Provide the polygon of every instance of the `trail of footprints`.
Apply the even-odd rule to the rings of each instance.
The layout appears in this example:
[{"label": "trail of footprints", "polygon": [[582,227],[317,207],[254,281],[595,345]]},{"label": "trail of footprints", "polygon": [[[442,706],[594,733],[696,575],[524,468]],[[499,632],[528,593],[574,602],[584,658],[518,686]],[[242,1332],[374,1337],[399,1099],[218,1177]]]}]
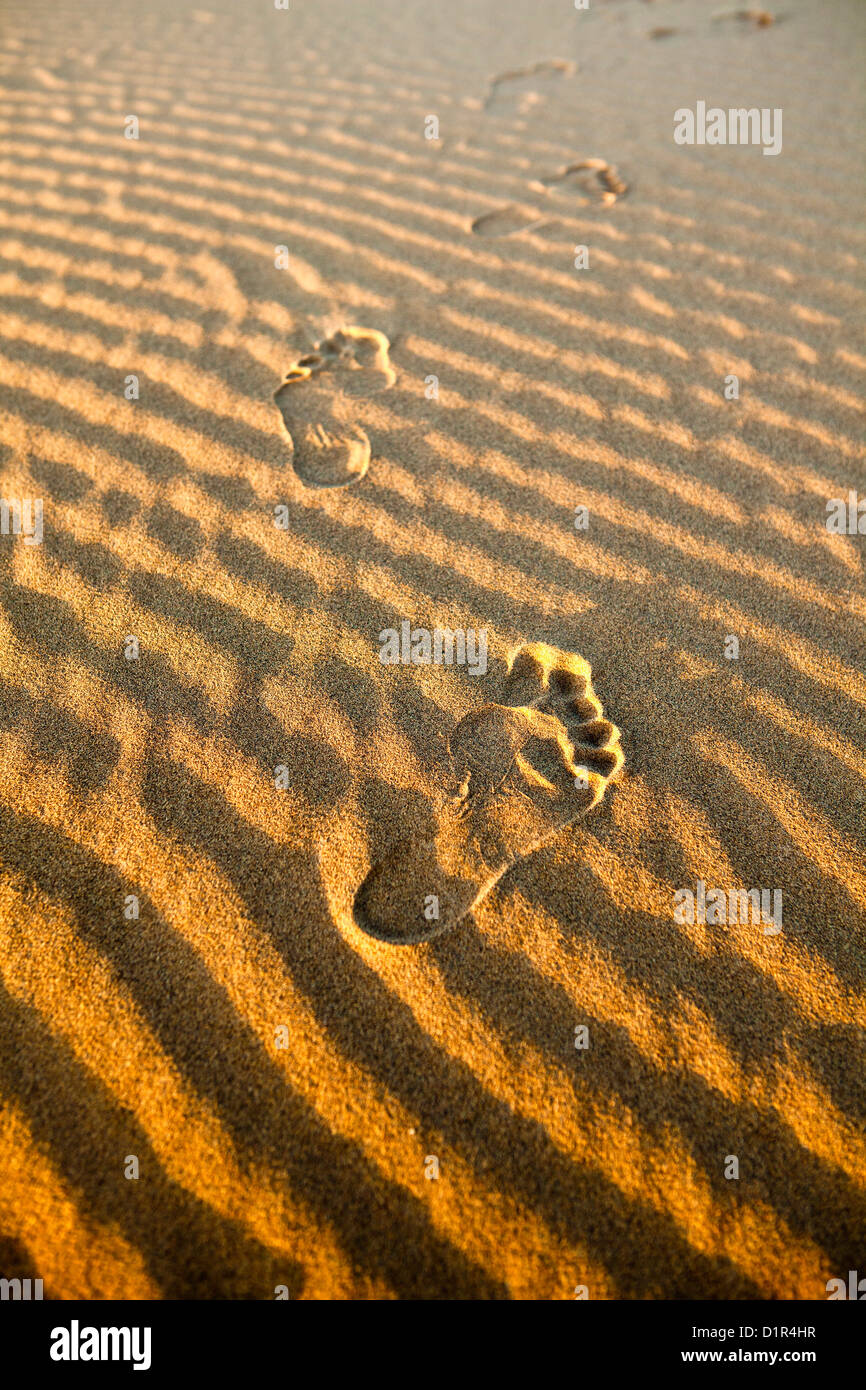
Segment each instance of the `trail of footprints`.
[{"label": "trail of footprints", "polygon": [[[711,16],[711,21],[715,23],[733,20],[748,24],[755,28],[766,28],[775,23],[779,22],[780,17],[768,11],[755,9],[727,9],[715,12]],[[667,26],[658,26],[648,31],[648,37],[655,40],[668,38],[686,31]]]},{"label": "trail of footprints", "polygon": [[[547,193],[560,184],[570,191],[577,189],[584,194],[584,205],[594,203],[605,208],[610,207],[627,194],[628,187],[613,164],[599,158],[588,158],[571,164],[557,173],[534,181],[528,187],[533,192]],[[553,59],[537,62],[524,68],[505,73],[491,79],[484,110],[501,110],[520,93],[517,114],[524,114],[542,98],[538,87],[554,76],[573,76],[577,69],[575,64],[562,60]],[[561,215],[561,209],[548,210],[529,204],[511,203],[476,217],[471,224],[472,233],[487,237],[509,237],[542,225],[553,215]],[[712,14],[713,23],[733,20],[759,28],[767,28],[779,18],[769,11],[755,9],[726,9]],[[652,39],[670,38],[680,31],[672,27],[660,26],[649,31],[648,37]]]},{"label": "trail of footprints", "polygon": [[[609,207],[629,191],[614,165],[600,158],[587,158],[570,164],[557,172],[532,181],[527,188],[534,195],[548,195],[551,190],[562,184],[562,191],[572,193],[576,190],[583,194],[583,203]],[[518,114],[524,114],[533,103],[542,100],[538,87],[553,77],[573,76],[577,69],[575,64],[559,59],[543,60],[521,69],[505,73],[492,79],[484,109],[495,111],[506,104],[506,97],[513,101],[516,92],[521,92]],[[553,215],[559,215],[560,209],[544,209],[531,204],[511,203],[476,217],[471,224],[472,233],[487,237],[502,237],[511,236],[541,225]]]},{"label": "trail of footprints", "polygon": [[[345,487],[361,480],[370,468],[371,442],[365,426],[363,398],[379,393],[395,383],[388,339],[381,331],[345,325],[291,364],[274,395],[292,449],[291,462],[298,476],[307,488]],[[531,193],[545,195],[560,185],[569,192],[576,188],[602,206],[609,206],[628,191],[615,166],[595,157],[576,162],[530,183]],[[492,78],[484,109],[498,109],[536,98],[538,81],[574,75],[576,64],[552,58]],[[486,238],[510,236],[542,223],[549,215],[532,206],[511,204],[476,217],[470,230]]]},{"label": "trail of footprints", "polygon": [[[521,646],[511,659],[501,701],[486,705],[459,721],[448,741],[451,793],[440,801],[432,836],[404,841],[372,867],[354,897],[353,914],[356,925],[368,935],[389,943],[414,944],[442,935],[476,907],[509,868],[598,803],[623,766],[619,729],[606,719],[592,685],[590,664],[582,657],[538,642]],[[350,325],[335,332],[292,363],[274,397],[292,446],[292,463],[302,483],[313,488],[343,487],[363,479],[370,465],[371,443],[364,425],[364,399],[389,388],[395,381],[388,338],[380,331]],[[576,191],[608,208],[629,191],[614,165],[599,158],[584,158],[528,183],[533,195]],[[492,78],[484,110],[524,112],[538,99],[538,80],[574,75],[575,65],[550,59]],[[551,213],[531,204],[509,204],[476,217],[470,227],[476,235],[491,237],[511,236],[546,221]],[[713,19],[736,18],[763,27],[774,19],[764,11],[737,11],[717,13]],[[676,31],[662,27],[649,33],[652,38],[668,37]]]},{"label": "trail of footprints", "polygon": [[[489,704],[461,719],[448,741],[452,793],[441,806],[432,838],[404,842],[371,869],[355,896],[354,921],[367,934],[389,943],[418,943],[444,933],[478,905],[509,867],[598,803],[623,764],[618,729],[606,719],[592,687],[590,665],[580,656],[538,643],[522,646],[512,658],[500,703]],[[378,330],[346,325],[293,361],[273,396],[292,448],[291,462],[300,480],[310,488],[344,487],[362,480],[370,466],[371,444],[364,415],[364,400],[389,388],[395,381],[388,338]],[[529,184],[534,194],[575,187],[607,207],[628,191],[614,166],[601,159],[583,159]],[[509,101],[532,102],[534,79],[573,74],[575,65],[552,60],[493,78],[485,109],[500,108]],[[510,205],[475,218],[471,230],[482,236],[507,236],[545,219],[535,208]],[[422,909],[435,902],[435,916]]]}]

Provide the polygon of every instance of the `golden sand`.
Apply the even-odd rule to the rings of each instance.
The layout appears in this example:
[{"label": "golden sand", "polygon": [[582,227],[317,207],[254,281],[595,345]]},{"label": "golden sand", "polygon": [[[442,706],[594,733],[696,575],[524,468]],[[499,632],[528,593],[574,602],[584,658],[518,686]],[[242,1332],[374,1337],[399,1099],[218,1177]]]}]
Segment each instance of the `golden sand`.
[{"label": "golden sand", "polygon": [[[43,543],[0,534],[0,1276],[43,1278],[46,1298],[574,1298],[814,1298],[866,1258],[863,953],[866,918],[866,719],[864,538],[827,531],[826,502],[866,491],[863,432],[862,6],[788,0],[774,17],[685,0],[595,0],[585,13],[556,0],[294,2],[288,11],[221,1],[54,5],[0,6],[0,487],[3,499],[43,499]],[[673,111],[696,103],[784,110],[784,149],[674,144]],[[487,633],[488,668],[380,661],[380,632],[411,627]],[[783,927],[674,915],[675,894],[700,889],[780,891]]]}]

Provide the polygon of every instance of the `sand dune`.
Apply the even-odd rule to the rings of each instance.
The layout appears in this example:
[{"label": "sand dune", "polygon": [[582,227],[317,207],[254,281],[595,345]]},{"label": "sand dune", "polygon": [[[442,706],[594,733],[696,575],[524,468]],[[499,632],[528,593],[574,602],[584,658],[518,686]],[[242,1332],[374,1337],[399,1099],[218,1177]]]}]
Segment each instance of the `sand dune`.
[{"label": "sand dune", "polygon": [[[722,14],[696,0],[595,0],[585,13],[552,0],[238,6],[228,1],[0,8],[0,494],[42,502],[43,537],[0,534],[0,1277],[42,1277],[51,1298],[574,1298],[825,1298],[826,1280],[863,1266],[866,1217],[863,965],[866,916],[866,595],[863,532],[827,530],[827,502],[866,494],[863,436],[863,12],[854,1]],[[674,110],[697,103],[784,110],[783,149],[675,144]],[[485,634],[485,664],[381,660],[382,632]],[[682,891],[781,893],[783,926],[674,910]]]}]

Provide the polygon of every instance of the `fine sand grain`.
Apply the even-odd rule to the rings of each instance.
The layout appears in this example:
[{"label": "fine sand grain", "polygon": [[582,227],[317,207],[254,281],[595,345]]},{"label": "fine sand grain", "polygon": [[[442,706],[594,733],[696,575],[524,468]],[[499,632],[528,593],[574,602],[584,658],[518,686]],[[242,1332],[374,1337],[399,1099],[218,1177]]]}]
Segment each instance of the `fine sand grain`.
[{"label": "fine sand grain", "polygon": [[[227,0],[11,4],[0,3],[0,480],[3,500],[42,499],[43,542],[0,534],[0,1277],[42,1277],[49,1298],[498,1298],[824,1298],[827,1279],[866,1268],[866,1104],[863,975],[866,911],[866,536],[827,530],[827,501],[864,494],[863,4],[786,0],[773,19],[690,0],[597,0],[583,13],[561,0],[319,0],[284,10]],[[784,111],[783,148],[675,145],[673,112],[698,103]],[[487,668],[380,660],[381,632],[411,627],[487,634]],[[781,891],[784,927],[674,915],[676,893]]]}]

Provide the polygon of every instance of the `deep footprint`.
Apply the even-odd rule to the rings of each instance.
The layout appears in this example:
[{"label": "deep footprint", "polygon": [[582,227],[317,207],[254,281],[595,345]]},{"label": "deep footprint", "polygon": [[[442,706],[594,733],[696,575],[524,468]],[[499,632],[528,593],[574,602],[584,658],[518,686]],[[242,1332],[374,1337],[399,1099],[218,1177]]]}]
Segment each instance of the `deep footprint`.
[{"label": "deep footprint", "polygon": [[354,900],[354,921],[368,935],[392,944],[413,944],[432,939],[452,928],[480,903],[511,865],[528,855],[562,827],[582,816],[601,800],[608,785],[624,764],[618,728],[603,717],[601,705],[592,688],[590,665],[583,657],[541,644],[522,646],[511,660],[502,703],[488,705],[459,721],[448,743],[455,793],[437,815],[436,834],[430,839],[404,841],[369,871]]},{"label": "deep footprint", "polygon": [[358,400],[393,386],[395,375],[389,360],[389,339],[379,331],[348,326],[317,345],[314,351],[299,358],[289,369],[274,398],[293,446],[292,463],[305,486],[321,488],[346,486],[360,480],[368,470],[371,454],[370,438],[358,420]]}]

